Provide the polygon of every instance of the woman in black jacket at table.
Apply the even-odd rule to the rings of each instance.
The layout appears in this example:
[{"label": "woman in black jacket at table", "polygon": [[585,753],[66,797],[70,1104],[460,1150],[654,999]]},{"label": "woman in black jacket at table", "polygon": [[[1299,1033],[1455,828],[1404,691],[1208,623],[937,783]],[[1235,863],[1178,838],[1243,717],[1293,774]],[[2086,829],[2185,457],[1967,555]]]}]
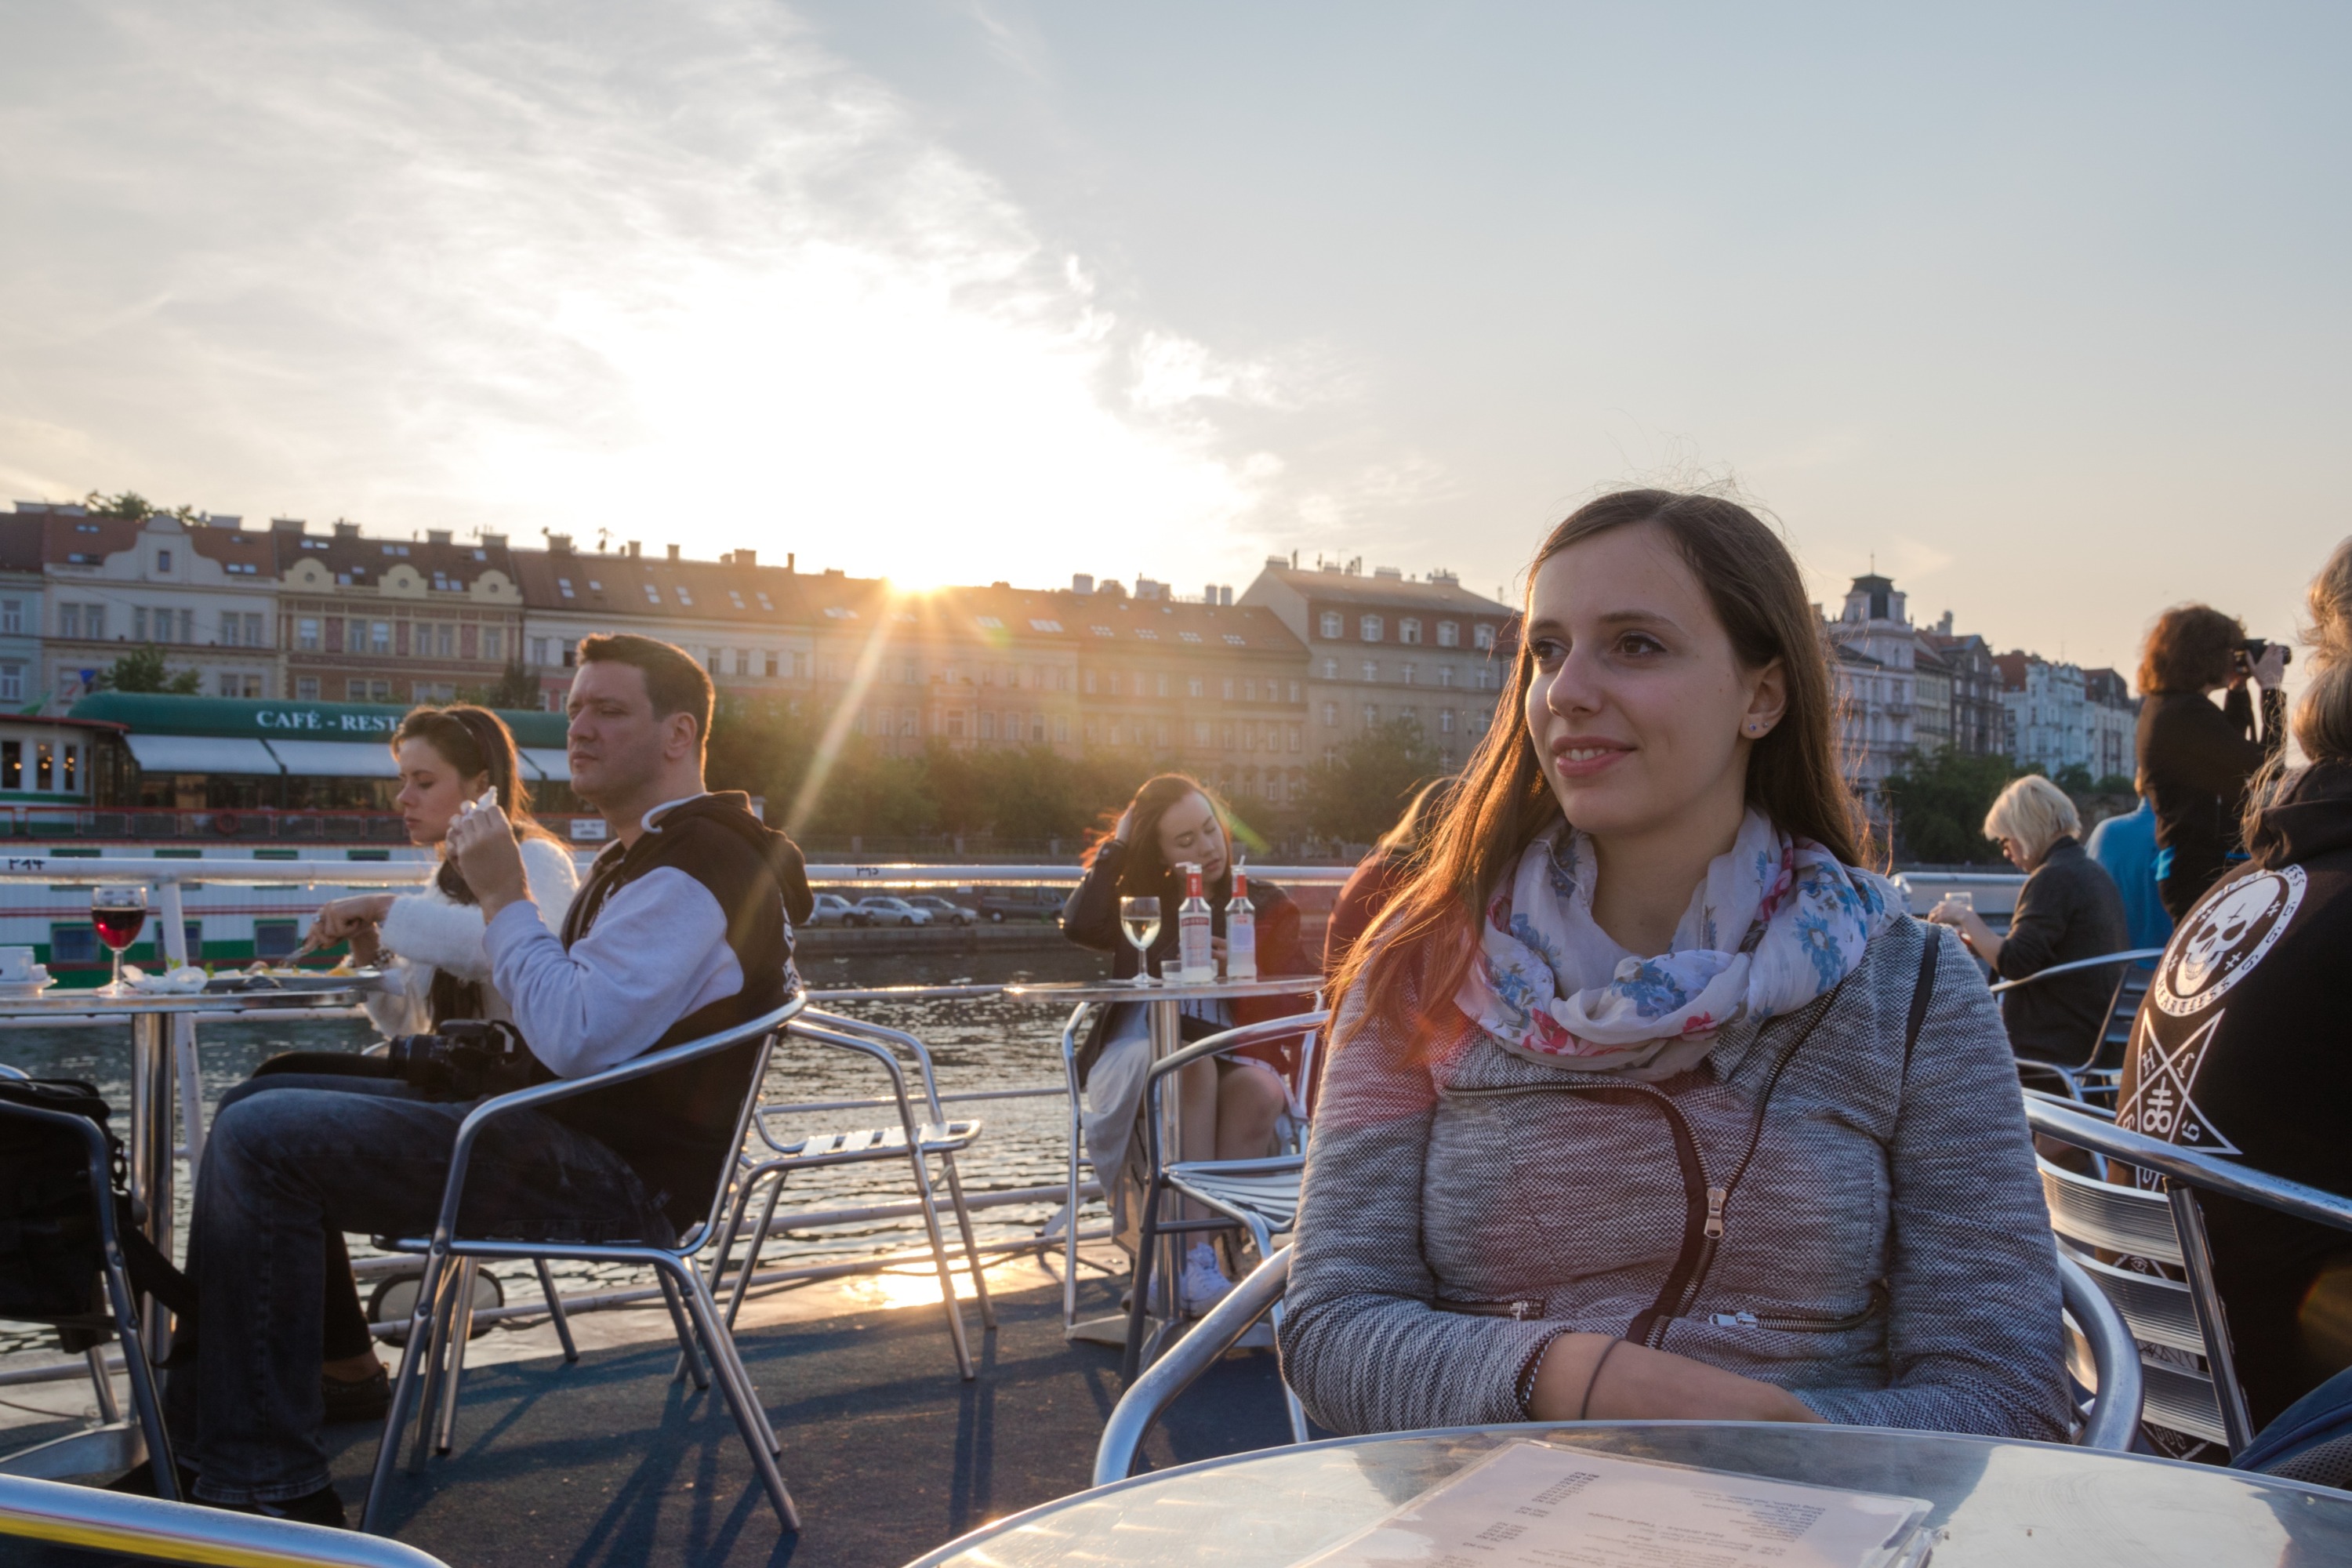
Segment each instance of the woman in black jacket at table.
[{"label": "woman in black jacket at table", "polygon": [[[2065,793],[2042,775],[2029,774],[2013,781],[1995,802],[1985,821],[1985,835],[1999,843],[2011,862],[2028,874],[2005,935],[1994,933],[1970,908],[1948,896],[1928,919],[1955,927],[1972,951],[2003,980],[2021,980],[2056,965],[2127,949],[2127,929],[2120,891],[2107,872],[2082,848],[2080,816]],[[2004,996],[2001,1015],[2013,1049],[2025,1059],[2073,1065],[2087,1060],[2105,1026],[2107,1010],[2118,979],[2117,965],[2084,970],[2019,988]]]},{"label": "woman in black jacket at table", "polygon": [[[1149,779],[1090,854],[1087,874],[1063,908],[1062,930],[1077,945],[1112,953],[1114,976],[1128,979],[1139,973],[1138,954],[1120,932],[1118,905],[1124,896],[1156,896],[1160,901],[1162,929],[1148,954],[1155,974],[1173,972],[1179,939],[1177,912],[1186,892],[1177,865],[1200,865],[1212,913],[1213,948],[1222,960],[1233,876],[1225,817],[1202,784],[1186,775],[1170,773]],[[1252,1047],[1187,1067],[1178,1076],[1186,1145],[1177,1157],[1192,1160],[1252,1158],[1271,1152],[1279,1119],[1290,1103],[1285,1078],[1294,1065],[1289,1045]],[[1104,1007],[1076,1059],[1087,1102],[1085,1125],[1087,1145],[1107,1194],[1118,1194],[1150,1061],[1148,1022],[1140,1003]],[[1299,910],[1286,892],[1252,877],[1248,891],[1254,910],[1257,969],[1261,977],[1314,973],[1301,948]],[[1184,1037],[1189,1039],[1307,1009],[1312,996],[1194,1000],[1182,1003]],[[1206,1242],[1190,1248],[1182,1283],[1189,1307],[1213,1304],[1229,1284]]]},{"label": "woman in black jacket at table", "polygon": [[[2165,612],[2148,635],[2138,676],[2143,700],[2137,725],[2137,769],[2157,818],[2158,897],[2177,923],[2234,860],[2242,859],[2237,826],[2248,780],[2283,748],[2284,708],[2281,685],[2287,655],[2284,645],[2270,645],[2258,661],[2248,661],[2241,648],[2247,637],[2242,623],[2204,605],[2187,605]],[[2248,679],[2263,692],[2260,739]],[[2228,694],[2218,710],[2205,694],[2225,686]]]}]

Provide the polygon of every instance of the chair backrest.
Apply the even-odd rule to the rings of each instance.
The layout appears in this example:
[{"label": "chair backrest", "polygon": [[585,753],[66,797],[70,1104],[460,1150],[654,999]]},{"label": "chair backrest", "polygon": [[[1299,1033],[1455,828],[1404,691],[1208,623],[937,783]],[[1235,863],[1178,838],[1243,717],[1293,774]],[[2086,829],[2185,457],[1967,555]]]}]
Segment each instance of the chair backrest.
[{"label": "chair backrest", "polygon": [[2094,1392],[2088,1411],[2077,1410],[2084,1419],[2077,1439],[2081,1447],[2116,1452],[2128,1451],[2137,1440],[2144,1407],[2145,1380],[2139,1353],[2126,1321],[2112,1300],[2081,1266],[2062,1254],[2059,1264],[2063,1304],[2070,1343],[2070,1368],[2077,1384]]},{"label": "chair backrest", "polygon": [[[2042,1181],[2060,1242],[2110,1295],[2142,1344],[2148,1417],[2158,1425],[2226,1446],[2234,1455],[2253,1436],[2205,1233],[2199,1192],[2211,1192],[2332,1228],[2352,1232],[2352,1199],[2255,1171],[2237,1163],[2126,1131],[2081,1107],[2030,1091],[2024,1097],[2029,1123],[2037,1135],[2165,1178],[2162,1194],[2105,1183],[2042,1163]],[[2092,1255],[2100,1250],[2179,1268],[2181,1279],[2116,1266]]]}]

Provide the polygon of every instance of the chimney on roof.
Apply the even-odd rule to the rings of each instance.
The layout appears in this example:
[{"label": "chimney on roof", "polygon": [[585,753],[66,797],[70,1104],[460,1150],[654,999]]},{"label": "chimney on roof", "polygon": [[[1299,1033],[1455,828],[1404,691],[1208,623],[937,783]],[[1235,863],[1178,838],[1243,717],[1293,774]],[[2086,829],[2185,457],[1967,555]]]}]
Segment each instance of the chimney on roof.
[{"label": "chimney on roof", "polygon": [[274,518],[270,519],[270,530],[273,534],[286,533],[299,536],[305,531],[304,520],[294,518]]},{"label": "chimney on roof", "polygon": [[549,532],[546,536],[550,554],[567,555],[572,553],[573,542],[572,536],[568,533]]},{"label": "chimney on roof", "polygon": [[1231,606],[1234,602],[1234,594],[1233,587],[1229,584],[1220,586],[1218,596],[1218,602],[1221,606]]},{"label": "chimney on roof", "polygon": [[1071,582],[1071,591],[1077,595],[1091,595],[1095,590],[1095,578],[1089,574],[1074,574]]},{"label": "chimney on roof", "polygon": [[450,529],[427,529],[425,532],[426,541],[429,544],[447,546],[454,542],[454,533]]},{"label": "chimney on roof", "polygon": [[1269,554],[1264,561],[1265,567],[1274,569],[1283,569],[1294,564],[1294,561],[1278,554]]},{"label": "chimney on roof", "polygon": [[788,552],[784,570],[789,574],[793,574],[796,570],[796,552]]},{"label": "chimney on roof", "polygon": [[755,549],[739,548],[734,553],[734,564],[740,568],[754,568],[757,564],[757,554]]},{"label": "chimney on roof", "polygon": [[501,531],[482,531],[479,536],[481,545],[486,549],[505,549],[508,544],[508,535]]},{"label": "chimney on roof", "polygon": [[1372,575],[1377,579],[1402,581],[1402,574],[1400,568],[1391,566],[1375,566]]},{"label": "chimney on roof", "polygon": [[681,548],[678,544],[671,543],[667,546],[667,558],[669,563],[675,563],[680,562]]},{"label": "chimney on roof", "polygon": [[334,538],[338,540],[356,540],[361,536],[359,524],[339,521],[332,525]]}]

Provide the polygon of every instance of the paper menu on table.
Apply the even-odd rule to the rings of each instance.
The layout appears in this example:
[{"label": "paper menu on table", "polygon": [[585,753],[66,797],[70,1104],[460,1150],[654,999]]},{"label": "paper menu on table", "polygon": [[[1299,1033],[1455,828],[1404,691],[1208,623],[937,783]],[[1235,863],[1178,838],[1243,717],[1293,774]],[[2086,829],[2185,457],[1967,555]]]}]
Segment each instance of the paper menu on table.
[{"label": "paper menu on table", "polygon": [[1924,1562],[1929,1542],[1917,1527],[1933,1505],[1923,1500],[1834,1489],[1617,1456],[1562,1445],[1515,1441],[1437,1486],[1370,1528],[1301,1563],[1298,1568],[1913,1568]]}]

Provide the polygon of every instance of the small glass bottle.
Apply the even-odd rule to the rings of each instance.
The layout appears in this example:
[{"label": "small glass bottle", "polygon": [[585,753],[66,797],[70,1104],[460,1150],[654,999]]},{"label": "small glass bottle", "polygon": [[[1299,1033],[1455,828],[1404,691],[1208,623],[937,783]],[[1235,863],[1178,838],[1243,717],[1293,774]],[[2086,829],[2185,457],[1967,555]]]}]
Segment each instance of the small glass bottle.
[{"label": "small glass bottle", "polygon": [[1213,982],[1216,976],[1213,945],[1213,912],[1203,894],[1202,868],[1196,863],[1184,863],[1181,868],[1185,879],[1186,895],[1178,913],[1179,936],[1180,982],[1196,984]]},{"label": "small glass bottle", "polygon": [[1234,870],[1232,896],[1225,909],[1226,961],[1225,976],[1228,981],[1251,981],[1258,978],[1255,942],[1255,909],[1248,896],[1245,865],[1237,863]]}]

